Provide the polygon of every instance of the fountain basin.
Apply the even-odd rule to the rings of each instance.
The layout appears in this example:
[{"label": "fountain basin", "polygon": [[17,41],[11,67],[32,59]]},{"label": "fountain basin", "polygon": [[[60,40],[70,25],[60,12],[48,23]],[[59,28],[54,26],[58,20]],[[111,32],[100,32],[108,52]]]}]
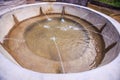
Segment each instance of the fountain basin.
[{"label": "fountain basin", "polygon": [[[18,7],[14,8],[1,12],[1,17],[0,21],[4,23],[0,23],[1,29],[0,28],[1,35],[0,33],[1,39],[0,37],[1,43],[1,55],[0,53],[1,61],[2,61],[0,67],[1,71],[3,71],[0,75],[1,75],[1,79],[10,79],[8,80],[15,78],[18,80],[22,78],[23,77],[17,77],[17,74],[23,75],[24,73],[25,78],[22,79],[28,79],[28,75],[29,77],[33,75],[35,75],[31,78],[38,80],[39,79],[43,80],[54,79],[52,80],[60,79],[67,80],[65,79],[73,80],[79,78],[87,80],[93,79],[102,80],[100,79],[107,80],[119,80],[120,77],[118,76],[120,71],[118,62],[120,61],[119,56],[119,50],[120,46],[119,39],[119,33],[120,29],[119,28],[120,24],[111,18],[103,14],[88,8],[76,5],[64,3],[41,3],[37,4],[25,5]],[[13,36],[8,37],[9,35],[7,34],[12,33],[11,29],[17,25],[21,24],[20,23],[20,22],[24,22],[29,19],[37,16],[40,20],[41,18],[40,14],[41,15],[48,14],[58,14],[62,13],[63,9],[64,6],[65,8],[65,14],[72,15],[76,17],[81,19],[86,22],[92,27],[94,27],[95,30],[87,30],[90,32],[95,34],[97,33],[102,36],[103,42],[104,40],[103,44],[105,44],[103,48],[105,55],[104,57],[102,56],[104,58],[97,67],[97,68],[92,70],[80,73],[79,69],[73,72],[78,72],[76,73],[72,73],[72,71],[73,70],[68,69],[67,73],[69,72],[69,74],[55,74],[41,73],[43,71],[34,70],[32,71],[27,69],[20,66],[17,60],[19,58],[10,55],[9,52],[8,47],[6,50],[6,46],[3,46],[9,42],[5,42],[8,38],[10,41],[15,34],[13,34]],[[9,67],[14,69],[11,69],[12,72],[16,72],[16,75],[13,75],[8,72],[9,68]],[[78,62],[79,65],[79,60],[77,63],[73,64],[71,65],[76,67]],[[46,64],[52,62],[50,61],[45,63],[43,67],[47,65]],[[44,59],[40,59],[41,63],[42,63]],[[112,73],[114,73],[112,77],[108,75],[112,75]],[[29,60],[33,61],[31,57]],[[45,71],[50,71],[48,70],[52,68],[47,68],[49,69]],[[23,40],[24,43],[24,41],[23,39],[19,39],[19,40]],[[14,45],[12,44],[12,42],[10,46]],[[7,66],[8,64],[12,66]],[[7,75],[3,75],[6,73],[7,73]],[[42,6],[42,10],[41,12],[41,8]],[[79,68],[81,66],[78,66],[78,67]],[[21,27],[17,28],[20,29],[20,28]],[[16,34],[18,34],[17,31]],[[103,72],[104,74],[104,75],[102,74]],[[87,25],[82,25],[85,26]],[[19,49],[21,48],[16,48]],[[27,56],[29,55],[24,55]],[[87,76],[89,77],[84,77]]]}]

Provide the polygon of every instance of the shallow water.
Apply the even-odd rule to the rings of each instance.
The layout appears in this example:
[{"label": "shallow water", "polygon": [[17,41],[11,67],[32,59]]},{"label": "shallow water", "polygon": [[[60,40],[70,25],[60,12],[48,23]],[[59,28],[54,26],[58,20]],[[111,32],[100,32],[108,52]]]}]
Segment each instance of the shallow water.
[{"label": "shallow water", "polygon": [[25,39],[28,46],[34,53],[47,59],[56,60],[58,61],[59,59],[58,52],[55,46],[55,44],[53,40],[52,39],[54,36],[58,47],[59,47],[60,51],[63,61],[68,61],[76,59],[82,56],[84,51],[85,50],[87,46],[89,41],[88,39],[88,35],[86,33],[84,28],[80,25],[74,21],[70,20],[65,18],[63,22],[61,19],[62,18],[52,18],[52,20],[51,21],[45,20],[47,19],[34,23],[34,26],[30,26],[25,33]]},{"label": "shallow water", "polygon": [[97,33],[93,27],[89,27],[92,26],[86,22],[85,21],[73,16],[67,15],[66,14],[63,18],[59,18],[62,16],[58,14],[57,15],[53,14],[55,15],[49,15],[46,17],[45,15],[38,17],[36,17],[32,18],[20,23],[20,24],[14,26],[12,30],[11,30],[6,38],[8,39],[4,41],[4,46],[8,51],[15,59],[20,65],[26,68],[30,69],[34,71],[40,72],[51,73],[68,73],[79,72],[89,70],[93,68],[98,66],[103,58],[103,54],[102,52],[104,47],[104,42],[101,36],[98,34]]}]

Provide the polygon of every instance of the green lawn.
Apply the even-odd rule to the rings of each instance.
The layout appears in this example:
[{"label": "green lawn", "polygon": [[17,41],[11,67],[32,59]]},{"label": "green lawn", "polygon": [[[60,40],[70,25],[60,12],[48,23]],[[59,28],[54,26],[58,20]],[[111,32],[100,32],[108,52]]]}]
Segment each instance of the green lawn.
[{"label": "green lawn", "polygon": [[97,1],[105,3],[116,7],[120,7],[120,0],[95,0]]}]

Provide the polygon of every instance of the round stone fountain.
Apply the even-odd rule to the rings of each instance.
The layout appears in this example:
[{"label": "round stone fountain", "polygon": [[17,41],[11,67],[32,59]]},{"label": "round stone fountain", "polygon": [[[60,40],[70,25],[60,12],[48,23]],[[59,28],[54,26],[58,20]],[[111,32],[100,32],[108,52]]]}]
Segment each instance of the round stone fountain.
[{"label": "round stone fountain", "polygon": [[79,80],[77,79],[86,80],[96,80],[94,79],[101,80],[119,80],[120,70],[120,53],[119,55],[120,47],[120,24],[113,19],[101,13],[86,7],[76,5],[72,4],[53,2],[46,2],[44,3],[30,4],[4,10],[4,11],[0,12],[0,44],[1,42],[0,49],[0,80],[21,80],[26,79],[33,80]]}]

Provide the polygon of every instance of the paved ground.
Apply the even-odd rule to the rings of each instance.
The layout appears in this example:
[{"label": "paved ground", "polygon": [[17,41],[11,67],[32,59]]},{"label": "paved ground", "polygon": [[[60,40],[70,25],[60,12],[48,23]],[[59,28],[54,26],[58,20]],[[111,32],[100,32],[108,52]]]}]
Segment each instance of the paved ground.
[{"label": "paved ground", "polygon": [[96,10],[106,14],[109,16],[113,17],[115,19],[119,22],[120,22],[120,10],[115,10],[107,8],[94,5],[89,3],[88,6],[89,7]]}]

